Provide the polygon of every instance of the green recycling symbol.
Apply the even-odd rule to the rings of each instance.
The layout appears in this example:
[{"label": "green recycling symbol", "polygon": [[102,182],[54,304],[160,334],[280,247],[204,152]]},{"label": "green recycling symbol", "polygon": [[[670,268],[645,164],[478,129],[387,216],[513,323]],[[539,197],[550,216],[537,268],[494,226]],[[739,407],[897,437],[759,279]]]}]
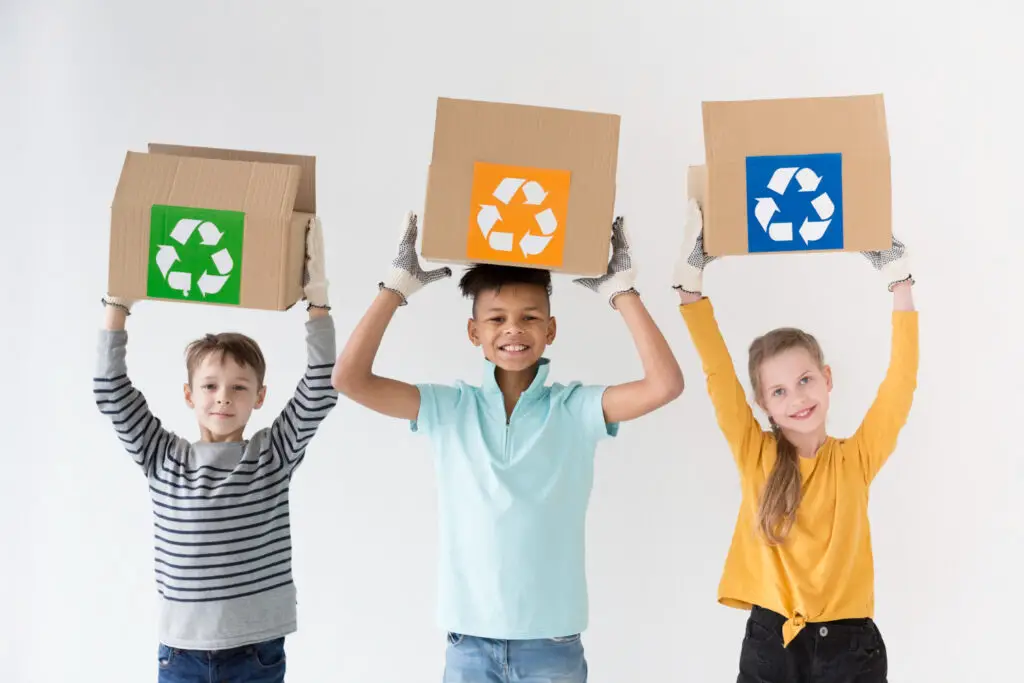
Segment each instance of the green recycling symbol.
[{"label": "green recycling symbol", "polygon": [[237,305],[240,299],[242,250],[245,214],[241,212],[176,206],[153,205],[151,215],[149,261],[147,271],[147,296],[153,298],[175,299]]}]

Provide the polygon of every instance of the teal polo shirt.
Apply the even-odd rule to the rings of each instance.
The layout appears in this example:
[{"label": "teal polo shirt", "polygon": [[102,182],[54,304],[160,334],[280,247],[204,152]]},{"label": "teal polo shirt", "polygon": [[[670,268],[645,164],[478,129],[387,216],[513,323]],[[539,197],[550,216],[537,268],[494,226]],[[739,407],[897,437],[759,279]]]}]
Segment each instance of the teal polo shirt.
[{"label": "teal polo shirt", "polygon": [[548,359],[541,359],[536,378],[520,398],[508,422],[493,363],[487,361],[481,387],[458,382],[453,385],[420,384],[420,409],[411,429],[427,435],[433,443],[438,487],[439,533],[438,616],[440,626],[449,632],[499,639],[529,639],[568,636],[584,631],[588,621],[588,598],[585,571],[585,518],[592,486],[595,449],[601,438],[617,435],[618,425],[604,422],[602,404],[603,386],[545,384],[550,367]]}]

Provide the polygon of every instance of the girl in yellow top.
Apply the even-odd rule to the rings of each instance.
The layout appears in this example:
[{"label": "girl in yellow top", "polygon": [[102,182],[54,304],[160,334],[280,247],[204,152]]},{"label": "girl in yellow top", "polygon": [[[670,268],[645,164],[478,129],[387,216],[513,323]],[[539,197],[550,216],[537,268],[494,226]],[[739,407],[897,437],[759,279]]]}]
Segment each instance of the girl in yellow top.
[{"label": "girl in yellow top", "polygon": [[719,603],[751,611],[741,649],[739,683],[884,683],[887,679],[887,656],[883,639],[873,620],[873,562],[867,510],[869,485],[893,450],[911,408],[918,366],[918,319],[910,292],[913,282],[904,245],[894,238],[891,250],[863,253],[880,273],[893,294],[891,362],[876,397],[856,433],[847,439],[828,436],[825,428],[833,377],[814,336],[793,328],[778,328],[754,340],[749,349],[749,374],[756,404],[768,415],[772,430],[764,432],[751,410],[718,327],[710,301],[702,295],[702,269],[713,259],[703,251],[701,209],[690,201],[683,248],[672,285],[681,293],[681,312],[699,354],[719,426],[729,445],[740,474],[742,501],[718,594]]}]

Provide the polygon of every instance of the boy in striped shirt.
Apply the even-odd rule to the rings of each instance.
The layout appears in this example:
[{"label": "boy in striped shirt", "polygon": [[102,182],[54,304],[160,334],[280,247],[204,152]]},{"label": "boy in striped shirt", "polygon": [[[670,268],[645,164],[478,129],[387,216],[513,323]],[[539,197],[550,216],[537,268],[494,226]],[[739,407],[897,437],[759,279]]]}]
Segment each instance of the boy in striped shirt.
[{"label": "boy in striped shirt", "polygon": [[195,412],[202,438],[193,443],[165,429],[128,377],[125,361],[126,340],[125,322],[134,301],[104,296],[105,317],[100,339],[94,393],[98,409],[110,419],[124,447],[148,477],[154,515],[156,584],[160,596],[159,683],[194,683],[233,680],[276,682],[285,680],[284,637],[296,630],[296,599],[291,570],[289,484],[317,427],[338,401],[330,380],[336,346],[324,272],[322,231],[316,218],[307,229],[304,299],[310,316],[306,324],[307,369],[294,394],[272,424],[247,438],[243,435],[252,411],[260,408],[265,398],[265,362],[258,344],[246,336],[232,333],[209,335],[190,344],[187,353],[188,382],[184,386],[185,401]]}]

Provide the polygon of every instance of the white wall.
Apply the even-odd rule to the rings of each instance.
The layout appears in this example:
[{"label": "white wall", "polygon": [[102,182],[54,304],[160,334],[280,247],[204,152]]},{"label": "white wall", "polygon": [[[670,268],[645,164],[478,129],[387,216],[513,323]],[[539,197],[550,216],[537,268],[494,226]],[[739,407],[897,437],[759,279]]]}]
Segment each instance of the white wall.
[{"label": "white wall", "polygon": [[[469,97],[622,113],[618,208],[630,216],[645,298],[682,362],[689,386],[678,402],[633,425],[601,449],[588,531],[592,626],[584,637],[594,681],[734,681],[744,614],[715,604],[715,593],[738,502],[737,476],[714,422],[695,355],[667,284],[678,243],[685,165],[702,159],[700,100],[885,92],[891,141],[896,229],[914,251],[922,332],[920,390],[899,447],[873,488],[878,621],[889,644],[891,680],[937,683],[1007,680],[1011,649],[1019,650],[1022,473],[1018,415],[1022,406],[1019,197],[1022,177],[1019,119],[1010,107],[1024,58],[1012,42],[1010,9],[959,4],[948,12],[907,0],[855,2],[519,2],[290,3],[270,2],[5,2],[0,3],[0,170],[5,221],[0,279],[6,322],[0,329],[6,368],[0,406],[4,429],[0,585],[0,665],[5,683],[155,680],[155,598],[147,486],[91,403],[90,380],[106,274],[108,209],[124,153],[151,140],[316,153],[339,341],[353,328],[391,257],[401,213],[421,206],[436,96]],[[435,492],[427,444],[403,426],[342,401],[317,438],[292,490],[301,632],[289,640],[290,681],[439,681],[445,641],[434,624]],[[883,374],[888,352],[890,298],[865,260],[855,255],[736,258],[711,265],[706,283],[741,371],[748,340],[770,327],[795,323],[819,335],[836,372],[831,426],[837,434],[854,430]],[[284,402],[303,366],[301,313],[226,312],[220,324],[211,309],[142,303],[130,320],[132,374],[164,421],[187,434],[193,426],[179,396],[185,342],[217,327],[242,330],[260,339],[270,360],[268,418]],[[400,312],[382,350],[378,369],[413,382],[478,378],[480,355],[463,339],[467,307],[451,281],[425,290]],[[554,300],[561,335],[552,350],[555,379],[616,382],[640,371],[624,326],[602,301],[559,277]]]}]

